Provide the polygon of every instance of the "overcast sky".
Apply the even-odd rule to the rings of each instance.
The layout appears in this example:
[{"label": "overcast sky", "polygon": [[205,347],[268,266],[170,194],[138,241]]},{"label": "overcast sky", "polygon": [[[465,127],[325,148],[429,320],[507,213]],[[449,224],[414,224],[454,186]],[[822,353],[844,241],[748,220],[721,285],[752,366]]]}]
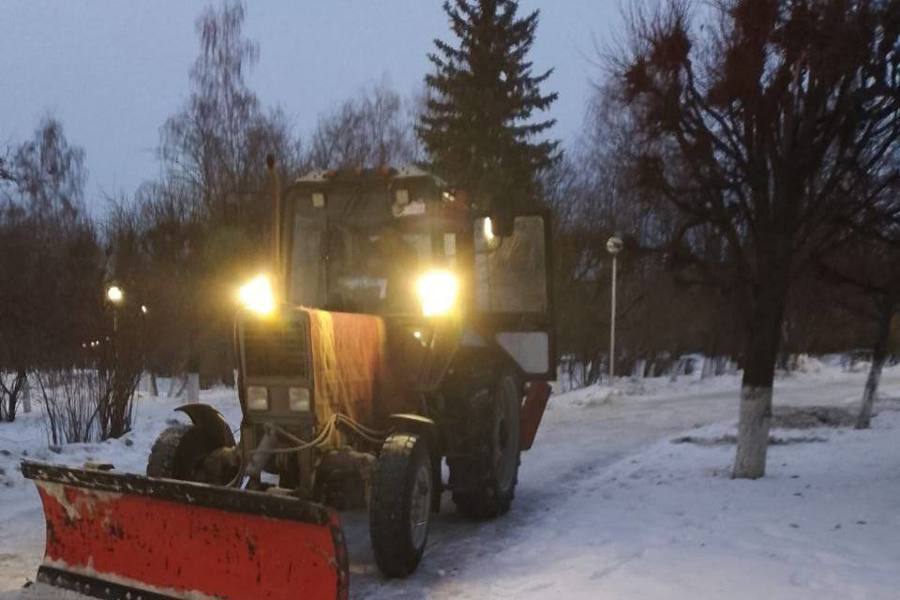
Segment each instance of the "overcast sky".
[{"label": "overcast sky", "polygon": [[[30,137],[40,117],[49,113],[62,120],[69,141],[85,148],[90,177],[86,196],[95,210],[102,193],[131,193],[141,181],[158,175],[159,167],[155,155],[160,125],[184,103],[189,93],[188,70],[199,51],[193,22],[208,1],[169,0],[137,3],[108,0],[0,0],[0,146]],[[248,3],[245,33],[260,44],[260,60],[249,81],[265,106],[280,106],[291,119],[298,133],[307,134],[319,116],[362,88],[385,79],[404,96],[419,90],[429,66],[426,58],[435,37],[450,39],[446,19],[437,0],[285,0]],[[546,88],[561,94],[550,114],[559,121],[555,134],[567,142],[576,137],[592,83],[598,79],[596,43],[605,44],[620,18],[616,0],[521,0],[521,13],[540,7],[541,17],[532,56],[536,69],[555,68]]]}]

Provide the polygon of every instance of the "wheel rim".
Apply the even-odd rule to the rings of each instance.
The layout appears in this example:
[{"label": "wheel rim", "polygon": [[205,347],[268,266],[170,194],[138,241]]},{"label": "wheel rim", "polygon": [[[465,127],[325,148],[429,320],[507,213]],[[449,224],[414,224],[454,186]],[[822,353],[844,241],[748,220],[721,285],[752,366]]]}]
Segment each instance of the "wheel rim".
[{"label": "wheel rim", "polygon": [[432,485],[430,467],[423,461],[416,470],[411,492],[410,507],[410,537],[415,548],[419,549],[423,547],[426,541],[431,508]]},{"label": "wheel rim", "polygon": [[515,401],[515,393],[512,382],[508,379],[504,379],[499,387],[495,413],[494,458],[495,471],[499,487],[504,490],[510,486],[515,475],[517,464],[517,459],[518,440],[516,439],[517,431],[514,426],[518,416],[516,412],[518,407]]}]

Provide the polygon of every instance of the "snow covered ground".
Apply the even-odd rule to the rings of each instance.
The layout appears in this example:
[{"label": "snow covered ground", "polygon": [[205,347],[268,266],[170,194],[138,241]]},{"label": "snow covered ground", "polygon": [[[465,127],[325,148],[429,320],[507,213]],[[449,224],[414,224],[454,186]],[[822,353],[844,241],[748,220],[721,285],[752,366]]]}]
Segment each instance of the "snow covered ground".
[{"label": "snow covered ground", "polygon": [[[726,435],[734,432],[739,378],[731,375],[699,381],[694,378],[644,380],[641,384],[621,383],[617,394],[598,386],[553,397],[533,449],[523,457],[517,498],[510,513],[494,522],[471,523],[456,516],[448,497],[434,523],[426,555],[416,575],[404,581],[384,581],[372,561],[364,514],[344,514],[352,562],[352,598],[761,598],[900,598],[900,379],[900,367],[886,371],[872,431],[828,428],[774,431],[781,443],[770,448],[768,476],[760,481],[734,481],[728,477],[734,450]],[[36,570],[42,552],[44,531],[37,494],[15,469],[24,451],[31,457],[77,465],[87,460],[114,462],[119,469],[141,472],[150,444],[171,416],[172,400],[149,398],[141,401],[136,430],[123,440],[48,450],[39,415],[28,415],[15,425],[0,425],[0,591],[0,600],[75,597],[50,593],[42,586],[18,589]],[[811,371],[778,380],[776,406],[855,406],[861,393],[865,372],[847,373],[836,367],[812,365]],[[219,407],[234,424],[240,419],[235,399],[230,391],[213,391],[202,398]],[[697,443],[672,443],[688,435]]]}]

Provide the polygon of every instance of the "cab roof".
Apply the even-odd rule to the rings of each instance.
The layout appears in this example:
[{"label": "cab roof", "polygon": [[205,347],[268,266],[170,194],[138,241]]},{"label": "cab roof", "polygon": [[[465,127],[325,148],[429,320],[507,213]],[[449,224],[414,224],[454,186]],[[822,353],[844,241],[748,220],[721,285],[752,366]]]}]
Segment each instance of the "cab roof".
[{"label": "cab roof", "polygon": [[397,168],[386,166],[368,169],[313,170],[297,178],[294,183],[310,183],[315,184],[344,183],[380,180],[431,179],[434,185],[441,188],[446,187],[446,182],[435,175],[415,165],[408,165]]}]

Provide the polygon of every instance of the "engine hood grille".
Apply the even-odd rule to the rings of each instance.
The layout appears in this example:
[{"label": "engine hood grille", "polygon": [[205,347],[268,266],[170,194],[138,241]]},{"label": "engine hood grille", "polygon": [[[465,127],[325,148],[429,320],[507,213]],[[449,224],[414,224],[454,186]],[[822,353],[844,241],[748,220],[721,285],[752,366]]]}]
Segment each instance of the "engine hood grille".
[{"label": "engine hood grille", "polygon": [[242,320],[241,327],[243,356],[247,375],[251,377],[286,377],[308,379],[310,369],[309,332],[308,315],[301,310],[270,320],[247,318]]}]

